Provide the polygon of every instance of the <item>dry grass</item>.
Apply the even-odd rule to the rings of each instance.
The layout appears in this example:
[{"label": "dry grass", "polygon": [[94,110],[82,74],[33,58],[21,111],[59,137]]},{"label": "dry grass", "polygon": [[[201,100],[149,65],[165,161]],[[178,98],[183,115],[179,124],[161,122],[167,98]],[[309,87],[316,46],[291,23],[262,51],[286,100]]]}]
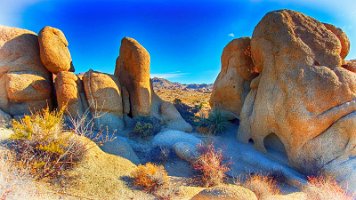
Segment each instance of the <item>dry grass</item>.
[{"label": "dry grass", "polygon": [[63,111],[51,111],[47,108],[40,112],[30,115],[26,115],[23,119],[17,120],[13,120],[12,124],[14,133],[10,137],[10,141],[8,144],[9,149],[16,152],[16,161],[18,168],[26,169],[35,179],[51,178],[51,179],[60,177],[64,171],[73,167],[75,163],[81,160],[85,151],[85,147],[79,142],[71,137],[67,134],[63,134],[64,130],[63,117]]},{"label": "dry grass", "polygon": [[[64,109],[57,111],[50,111],[48,107],[42,110],[42,111],[25,116],[19,120],[13,120],[12,124],[14,133],[10,136],[10,140],[7,144],[9,149],[16,153],[16,164],[18,169],[25,169],[34,179],[42,179],[47,178],[50,180],[60,180],[66,170],[71,169],[79,162],[80,162],[87,151],[90,147],[76,138],[73,134],[66,133],[64,121],[63,117]],[[112,140],[114,138],[109,135],[103,135],[103,131],[93,132],[94,120],[87,119],[87,115],[83,115],[81,118],[71,119],[72,125],[72,129],[70,130],[78,135],[88,137],[99,144]]]},{"label": "dry grass", "polygon": [[147,163],[144,165],[139,165],[132,173],[133,181],[134,185],[142,188],[146,191],[152,193],[156,192],[159,189],[168,185],[169,181],[169,178],[166,171],[163,166],[159,166],[151,163]]},{"label": "dry grass", "polygon": [[200,155],[197,160],[193,163],[193,168],[199,172],[199,176],[198,176],[203,184],[208,187],[213,186],[220,184],[224,182],[225,174],[230,169],[227,165],[223,163],[223,155],[221,150],[216,150],[213,144],[212,143],[204,145],[200,145],[198,149],[199,149]]},{"label": "dry grass", "polygon": [[254,192],[256,195],[258,199],[260,199],[267,196],[280,194],[280,190],[277,185],[277,181],[272,178],[272,177],[260,175],[253,175],[247,179],[242,185],[242,186],[247,188]]},{"label": "dry grass", "polygon": [[302,189],[307,195],[307,199],[310,200],[352,200],[356,198],[355,194],[351,195],[347,194],[348,193],[339,186],[339,185],[333,178],[329,177],[323,177],[319,176],[321,177],[309,177],[308,180],[308,185]]}]

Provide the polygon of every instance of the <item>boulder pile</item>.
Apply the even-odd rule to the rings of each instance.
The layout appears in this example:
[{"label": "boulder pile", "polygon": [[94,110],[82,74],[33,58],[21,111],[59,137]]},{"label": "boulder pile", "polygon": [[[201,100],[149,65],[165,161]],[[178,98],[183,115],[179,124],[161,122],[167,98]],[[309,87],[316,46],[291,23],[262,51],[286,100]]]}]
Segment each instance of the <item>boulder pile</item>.
[{"label": "boulder pile", "polygon": [[221,71],[214,85],[214,89],[211,99],[211,104],[213,108],[233,113],[240,120],[240,124],[237,136],[240,141],[246,142],[253,142],[256,148],[262,151],[267,151],[266,146],[267,141],[278,144],[273,147],[287,154],[290,164],[304,173],[314,175],[321,171],[335,175],[342,182],[349,182],[349,187],[356,189],[356,158],[356,76],[354,62],[344,61],[350,49],[350,43],[345,33],[340,29],[332,25],[323,23],[301,13],[288,10],[280,10],[267,13],[256,27],[251,40],[247,38],[235,39],[226,46],[223,53]]},{"label": "boulder pile", "polygon": [[154,117],[160,120],[162,124],[168,127],[184,131],[192,131],[191,125],[185,122],[173,105],[160,99],[153,91],[150,81],[150,56],[146,49],[135,40],[131,38],[123,38],[121,43],[120,54],[117,60],[115,75],[107,74],[90,70],[82,75],[76,75],[68,46],[68,42],[63,32],[59,29],[47,26],[40,31],[38,36],[30,31],[13,27],[0,26],[0,88],[5,88],[0,91],[0,126],[8,126],[10,118],[19,117],[40,110],[46,107],[64,109],[67,116],[76,117],[81,117],[88,112],[95,120],[95,128],[106,127],[112,130],[122,130],[127,126],[125,122],[137,117]]}]

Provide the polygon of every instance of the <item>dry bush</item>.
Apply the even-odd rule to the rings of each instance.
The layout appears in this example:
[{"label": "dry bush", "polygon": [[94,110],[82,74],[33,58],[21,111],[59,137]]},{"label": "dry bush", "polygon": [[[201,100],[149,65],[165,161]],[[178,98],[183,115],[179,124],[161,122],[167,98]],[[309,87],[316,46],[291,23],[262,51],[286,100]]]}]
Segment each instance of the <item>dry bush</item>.
[{"label": "dry bush", "polygon": [[141,187],[146,191],[152,193],[156,192],[159,189],[168,185],[169,183],[169,178],[166,171],[163,166],[158,166],[154,164],[150,163],[146,163],[145,165],[140,165],[132,172],[133,182],[135,186]]},{"label": "dry bush", "polygon": [[193,163],[193,168],[199,172],[199,176],[198,176],[202,182],[205,186],[214,186],[224,182],[225,174],[229,169],[228,165],[223,163],[223,155],[221,150],[216,150],[213,144],[211,143],[209,144],[203,145],[199,145],[198,148],[200,155],[197,160]]},{"label": "dry bush", "polygon": [[107,113],[100,111],[98,111],[98,107],[95,103],[94,109],[95,108],[93,112],[90,112],[90,108],[86,109],[84,113],[79,116],[70,116],[72,115],[67,116],[69,121],[68,123],[69,127],[69,130],[80,136],[83,136],[88,138],[94,142],[98,145],[101,146],[107,142],[109,142],[115,140],[115,136],[116,130],[111,132],[108,129],[108,127],[101,127],[97,130],[95,126],[95,120],[101,117]]},{"label": "dry bush", "polygon": [[247,179],[242,185],[247,188],[254,192],[258,198],[259,199],[263,197],[269,196],[272,195],[280,194],[280,189],[278,188],[276,180],[271,177],[267,176],[259,175],[253,175]]},{"label": "dry bush", "polygon": [[[39,179],[48,178],[51,180],[62,177],[65,171],[74,167],[83,158],[85,154],[92,146],[88,145],[89,142],[84,142],[78,139],[76,135],[88,137],[99,145],[115,138],[109,134],[104,135],[102,131],[94,131],[94,123],[95,117],[88,117],[88,112],[78,118],[70,118],[71,125],[70,129],[65,130],[64,117],[63,117],[65,108],[59,111],[50,111],[48,107],[41,111],[30,115],[25,115],[21,120],[13,120],[12,124],[14,133],[10,136],[10,140],[7,144],[8,148],[16,153],[16,160],[17,168],[23,168],[34,178]],[[75,134],[66,133],[66,131],[74,132]]]},{"label": "dry bush", "polygon": [[308,177],[308,185],[304,187],[302,191],[306,193],[307,195],[307,199],[310,200],[352,200],[356,198],[355,194],[351,195],[347,194],[347,192],[339,186],[339,184],[333,178],[329,177],[324,177],[321,176],[317,177]]},{"label": "dry bush", "polygon": [[63,134],[64,130],[63,114],[63,110],[59,111],[50,111],[48,107],[40,112],[25,116],[19,120],[13,120],[12,124],[14,133],[10,137],[8,144],[9,149],[16,152],[16,162],[19,168],[24,168],[34,177],[38,179],[47,178],[55,178],[60,176],[64,171],[73,167],[75,163],[76,163],[82,159],[85,151],[85,149],[82,143],[69,134]]}]

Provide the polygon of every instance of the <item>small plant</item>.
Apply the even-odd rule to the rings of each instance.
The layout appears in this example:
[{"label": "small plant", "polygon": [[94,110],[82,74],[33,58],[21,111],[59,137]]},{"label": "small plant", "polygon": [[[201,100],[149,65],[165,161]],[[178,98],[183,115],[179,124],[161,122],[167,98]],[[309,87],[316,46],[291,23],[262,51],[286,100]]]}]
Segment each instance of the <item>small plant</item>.
[{"label": "small plant", "polygon": [[163,166],[158,166],[154,164],[150,163],[146,163],[145,165],[139,165],[132,173],[133,181],[135,186],[141,187],[146,191],[152,193],[156,192],[159,189],[168,185],[169,181],[169,179],[166,171]]},{"label": "small plant", "polygon": [[202,117],[200,123],[198,127],[198,131],[199,131],[202,133],[207,133],[215,135],[223,132],[227,129],[228,123],[228,121],[222,114],[219,110],[214,110],[209,114],[208,118],[206,118]]},{"label": "small plant", "polygon": [[336,180],[330,177],[324,177],[320,176],[318,177],[308,177],[308,185],[304,187],[302,191],[306,193],[307,195],[307,199],[318,200],[324,200],[328,199],[337,200],[352,200],[356,197],[353,193],[353,195],[346,194],[348,193],[340,187]]},{"label": "small plant", "polygon": [[260,199],[266,196],[280,194],[280,191],[277,185],[277,184],[276,180],[271,177],[267,176],[259,175],[253,175],[247,179],[243,184],[243,186],[249,189],[255,193],[258,199]]},{"label": "small plant", "polygon": [[202,182],[205,186],[214,186],[224,182],[225,174],[229,169],[228,165],[223,163],[223,155],[221,150],[215,150],[214,144],[210,143],[211,144],[197,146],[199,147],[198,148],[200,155],[197,160],[193,163],[193,168],[199,172],[199,176],[198,176]]},{"label": "small plant", "polygon": [[32,176],[39,179],[46,178],[55,178],[60,176],[66,170],[71,168],[79,161],[83,158],[85,149],[82,143],[69,135],[63,133],[63,110],[59,111],[50,111],[48,107],[40,112],[30,115],[26,115],[23,119],[17,120],[13,120],[12,124],[14,132],[11,136],[8,145],[10,149],[16,152],[16,163],[27,170]]},{"label": "small plant", "polygon": [[147,117],[139,117],[135,119],[136,121],[134,128],[132,132],[133,135],[138,136],[143,138],[147,138],[156,134],[161,130],[161,124],[159,120],[155,118]]}]

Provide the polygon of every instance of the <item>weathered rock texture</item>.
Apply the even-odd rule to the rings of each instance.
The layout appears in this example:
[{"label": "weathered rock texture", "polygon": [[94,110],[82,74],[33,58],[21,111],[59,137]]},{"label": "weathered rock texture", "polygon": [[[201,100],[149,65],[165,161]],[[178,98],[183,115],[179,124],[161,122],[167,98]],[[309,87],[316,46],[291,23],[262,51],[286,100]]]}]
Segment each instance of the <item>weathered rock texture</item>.
[{"label": "weathered rock texture", "polygon": [[[124,99],[129,99],[131,105],[124,105],[125,108],[130,107],[130,113],[133,117],[142,116],[149,116],[151,109],[151,102],[152,90],[150,84],[150,58],[149,54],[146,49],[142,46],[134,39],[125,37],[121,40],[120,54],[118,58],[116,63],[115,76],[118,77],[121,84],[125,89],[130,97],[124,97]],[[125,104],[128,101],[124,101]],[[123,94],[127,95],[126,93]]]},{"label": "weathered rock texture", "polygon": [[42,64],[40,59],[38,41],[36,34],[30,31],[22,29],[3,26],[0,26],[0,105],[0,109],[13,116],[21,115],[30,113],[30,111],[35,111],[52,105],[52,89],[51,85],[52,80],[50,74]]},{"label": "weathered rock texture", "polygon": [[264,141],[267,136],[274,133],[280,140],[284,146],[291,165],[307,173],[312,173],[322,168],[326,168],[332,164],[344,162],[349,160],[350,165],[355,166],[356,146],[356,74],[342,66],[344,59],[349,49],[349,44],[346,36],[341,30],[329,25],[325,25],[312,18],[297,12],[286,10],[282,10],[268,13],[255,28],[251,42],[251,52],[254,65],[260,74],[251,83],[251,90],[245,100],[241,113],[241,123],[238,133],[238,138],[246,143],[251,138],[259,150],[266,151]]},{"label": "weathered rock texture", "polygon": [[69,72],[63,71],[65,72],[59,72],[56,77],[55,80],[55,87],[57,99],[58,107],[60,109],[66,109],[67,113],[73,117],[81,116],[84,114],[85,108],[85,103],[82,101],[86,101],[86,99],[81,97],[81,96],[80,92],[83,90],[83,86],[82,82],[77,75],[76,76],[73,72]]},{"label": "weathered rock texture", "polygon": [[97,126],[107,126],[111,129],[117,129],[119,130],[124,128],[123,117],[123,107],[121,89],[120,84],[118,80],[115,76],[97,72],[90,70],[84,74],[83,79],[84,88],[89,107],[93,116],[97,121]]},{"label": "weathered rock texture", "polygon": [[53,73],[57,73],[63,71],[74,71],[74,66],[73,68],[71,56],[68,47],[68,42],[65,36],[61,30],[49,26],[45,26],[39,33],[39,38],[40,54],[41,60],[44,65],[49,71]]},{"label": "weathered rock texture", "polygon": [[246,38],[233,39],[224,49],[221,58],[222,67],[220,72],[214,84],[212,94],[210,100],[210,104],[213,109],[218,109],[224,113],[226,117],[231,118],[229,119],[239,118],[239,117],[244,100],[248,93],[250,89],[250,81],[257,75],[254,71],[254,66],[251,58],[250,43],[250,38]]}]

